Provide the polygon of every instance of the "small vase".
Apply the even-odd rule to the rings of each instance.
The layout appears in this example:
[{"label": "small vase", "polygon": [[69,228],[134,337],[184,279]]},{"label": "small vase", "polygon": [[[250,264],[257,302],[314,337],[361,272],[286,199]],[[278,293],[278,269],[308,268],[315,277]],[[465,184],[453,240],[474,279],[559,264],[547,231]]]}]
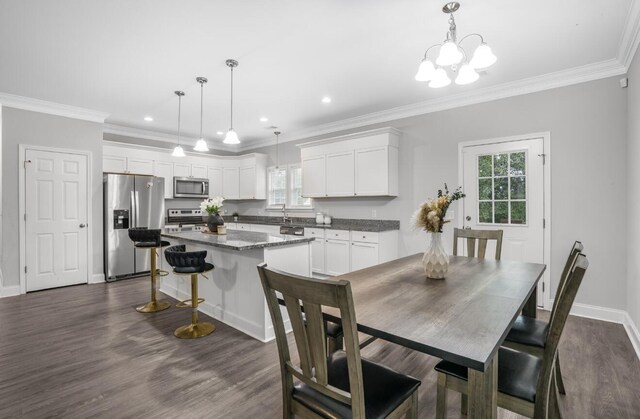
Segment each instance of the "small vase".
[{"label": "small vase", "polygon": [[217,233],[217,227],[221,225],[224,225],[224,221],[222,217],[218,214],[209,214],[207,218],[207,228],[208,226],[210,232],[215,233]]},{"label": "small vase", "polygon": [[449,258],[442,244],[442,240],[441,239],[442,233],[431,233],[431,242],[429,247],[424,254],[422,261],[426,276],[431,279],[444,279],[447,273],[449,264]]}]

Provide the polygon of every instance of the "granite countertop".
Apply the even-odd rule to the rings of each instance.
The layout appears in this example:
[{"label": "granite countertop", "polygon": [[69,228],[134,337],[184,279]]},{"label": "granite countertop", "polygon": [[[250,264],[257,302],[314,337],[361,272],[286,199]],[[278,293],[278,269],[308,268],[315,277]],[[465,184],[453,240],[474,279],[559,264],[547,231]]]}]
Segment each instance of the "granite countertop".
[{"label": "granite countertop", "polygon": [[302,237],[290,235],[274,235],[263,233],[228,229],[226,235],[220,235],[208,234],[189,228],[184,229],[174,228],[163,230],[162,236],[200,244],[239,251],[279,246],[284,246],[313,241],[314,237]]},{"label": "granite countertop", "polygon": [[[320,224],[316,224],[315,217],[291,217],[289,222],[285,225],[302,226],[306,228],[318,228],[342,230],[372,232],[381,232],[386,231],[399,230],[400,226],[400,221],[396,220],[358,219],[350,219],[334,218],[331,225]],[[272,225],[284,225],[282,217],[268,216],[239,216],[237,223]],[[233,217],[225,216],[225,222],[233,222]]]}]

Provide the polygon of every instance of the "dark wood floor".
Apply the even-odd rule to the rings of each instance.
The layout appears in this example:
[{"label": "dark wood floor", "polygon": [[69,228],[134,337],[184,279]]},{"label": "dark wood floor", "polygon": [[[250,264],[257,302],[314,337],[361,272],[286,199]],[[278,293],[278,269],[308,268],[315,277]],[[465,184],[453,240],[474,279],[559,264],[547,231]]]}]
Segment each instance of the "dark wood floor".
[{"label": "dark wood floor", "polygon": [[[0,418],[170,417],[201,418],[281,418],[281,393],[278,362],[275,343],[263,344],[219,322],[214,335],[193,341],[180,340],[173,337],[173,330],[188,321],[189,312],[174,308],[147,316],[134,311],[136,304],[145,302],[148,295],[148,280],[138,279],[103,285],[87,285],[40,292],[23,296],[0,299]],[[565,418],[640,418],[640,364],[622,326],[593,320],[571,317],[560,348],[568,393],[562,400]],[[420,417],[429,418],[435,416],[435,358],[379,341],[362,350],[364,356],[419,378],[423,381],[420,391]],[[459,397],[454,396],[449,399],[449,416],[457,418]],[[500,411],[500,418],[516,417],[508,412]]]}]

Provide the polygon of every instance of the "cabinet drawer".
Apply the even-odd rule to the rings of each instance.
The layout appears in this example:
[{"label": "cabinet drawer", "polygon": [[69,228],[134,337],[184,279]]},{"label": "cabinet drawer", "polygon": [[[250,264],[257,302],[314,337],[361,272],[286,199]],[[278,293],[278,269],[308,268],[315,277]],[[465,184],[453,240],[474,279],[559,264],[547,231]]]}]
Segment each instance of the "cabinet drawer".
[{"label": "cabinet drawer", "polygon": [[355,231],[351,231],[351,241],[355,242],[374,243],[379,243],[379,237],[377,232],[367,232]]},{"label": "cabinet drawer", "polygon": [[349,231],[345,230],[334,230],[328,229],[326,232],[326,239],[347,240],[349,240],[350,236],[349,235]]},{"label": "cabinet drawer", "polygon": [[305,228],[305,236],[308,237],[314,237],[318,239],[324,239],[325,237],[325,231],[324,229],[312,228]]}]

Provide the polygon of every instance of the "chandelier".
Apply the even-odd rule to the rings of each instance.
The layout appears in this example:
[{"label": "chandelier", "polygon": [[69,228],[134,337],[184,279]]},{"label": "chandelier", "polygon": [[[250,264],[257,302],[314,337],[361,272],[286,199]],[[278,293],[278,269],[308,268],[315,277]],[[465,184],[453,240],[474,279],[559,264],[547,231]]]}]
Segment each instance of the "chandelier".
[{"label": "chandelier", "polygon": [[[448,86],[451,80],[445,68],[449,68],[452,73],[458,73],[455,77],[455,84],[464,85],[475,82],[479,77],[477,70],[487,68],[496,62],[496,57],[493,53],[480,34],[474,33],[464,36],[458,41],[455,21],[453,13],[458,10],[461,5],[457,2],[449,2],[443,6],[442,11],[449,15],[449,30],[443,43],[430,46],[425,52],[417,73],[415,79],[422,82],[429,82],[429,87],[436,88]],[[480,38],[480,44],[473,53],[471,60],[460,44],[471,36]],[[434,63],[426,55],[435,47],[439,47],[439,54]]]}]

